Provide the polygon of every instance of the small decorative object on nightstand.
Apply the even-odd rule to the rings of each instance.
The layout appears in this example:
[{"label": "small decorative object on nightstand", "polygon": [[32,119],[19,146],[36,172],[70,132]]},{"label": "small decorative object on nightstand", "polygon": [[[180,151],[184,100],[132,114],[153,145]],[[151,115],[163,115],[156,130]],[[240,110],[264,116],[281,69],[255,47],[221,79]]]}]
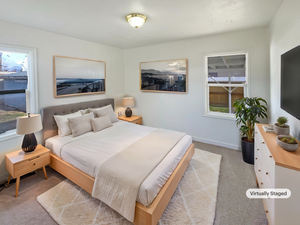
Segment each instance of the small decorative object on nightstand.
[{"label": "small decorative object on nightstand", "polygon": [[16,179],[16,190],[15,197],[19,196],[18,195],[18,191],[19,187],[20,179],[21,176],[38,169],[42,167],[46,179],[47,179],[47,175],[46,171],[45,166],[50,163],[50,151],[46,148],[41,145],[38,145],[35,151],[31,154],[26,154],[24,151],[20,150],[6,154],[5,156],[6,162],[6,167],[9,173],[8,182],[9,185],[11,177],[17,178]]},{"label": "small decorative object on nightstand", "polygon": [[126,108],[125,113],[126,117],[131,117],[132,115],[132,109],[131,111],[130,107],[134,107],[135,106],[135,102],[133,97],[124,97],[122,103],[123,107],[127,107],[127,110]]},{"label": "small decorative object on nightstand", "polygon": [[17,120],[17,134],[21,135],[25,134],[22,145],[22,150],[27,153],[32,152],[36,149],[37,143],[37,141],[34,132],[40,131],[43,127],[42,126],[41,118],[40,114],[31,114],[29,112],[27,116],[18,117]]},{"label": "small decorative object on nightstand", "polygon": [[136,124],[141,125],[142,125],[142,117],[140,116],[134,116],[134,115],[130,117],[122,116],[117,118],[120,120],[121,120]]}]

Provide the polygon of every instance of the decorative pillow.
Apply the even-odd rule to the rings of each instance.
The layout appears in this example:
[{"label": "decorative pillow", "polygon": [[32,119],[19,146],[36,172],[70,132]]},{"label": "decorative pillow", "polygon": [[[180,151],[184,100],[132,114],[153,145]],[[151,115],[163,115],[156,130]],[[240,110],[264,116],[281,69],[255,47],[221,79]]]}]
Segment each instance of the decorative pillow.
[{"label": "decorative pillow", "polygon": [[117,122],[118,122],[118,119],[111,105],[110,105],[103,107],[99,109],[97,109],[93,112],[96,113],[97,117],[99,117],[103,116],[108,115],[112,123]]},{"label": "decorative pillow", "polygon": [[112,126],[112,123],[108,115],[103,116],[98,118],[91,119],[92,129],[93,127],[93,132],[97,132],[102,130],[104,129]]},{"label": "decorative pillow", "polygon": [[94,114],[92,113],[90,113],[88,114],[73,118],[68,118],[69,124],[70,122],[70,127],[72,131],[73,137],[76,137],[81,135],[90,131],[92,131],[91,120],[92,119],[94,118]]},{"label": "decorative pillow", "polygon": [[89,109],[85,109],[83,110],[79,110],[83,116],[84,115],[90,113],[90,110]]},{"label": "decorative pillow", "polygon": [[81,114],[83,115],[87,114],[91,112],[93,112],[96,118],[97,118],[97,115],[95,111],[96,110],[103,108],[101,107],[97,108],[91,108],[80,110]]},{"label": "decorative pillow", "polygon": [[59,136],[63,137],[64,136],[70,135],[72,133],[68,120],[68,118],[72,118],[76,117],[81,116],[81,113],[79,111],[74,113],[63,115],[54,115],[54,118],[58,127],[58,132]]},{"label": "decorative pillow", "polygon": [[89,112],[93,112],[96,119],[98,117],[97,114],[97,112],[96,111],[102,108],[88,108]]}]

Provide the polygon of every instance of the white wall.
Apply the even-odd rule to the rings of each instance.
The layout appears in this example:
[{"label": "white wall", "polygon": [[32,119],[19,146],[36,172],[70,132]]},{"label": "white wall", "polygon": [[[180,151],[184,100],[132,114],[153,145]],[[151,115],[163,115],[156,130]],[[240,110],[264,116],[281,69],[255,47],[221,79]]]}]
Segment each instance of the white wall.
[{"label": "white wall", "polygon": [[[115,98],[116,110],[121,104],[121,100],[124,95],[124,54],[122,49],[112,47],[81,40],[60,35],[9,23],[3,22],[0,21],[0,44],[4,44],[31,47],[37,49],[38,86],[39,104],[38,103],[39,109],[48,106],[95,100],[98,99],[111,98]],[[53,55],[57,55],[75,57],[87,59],[101,60],[106,62],[106,94],[101,94],[60,98],[54,98],[53,87]],[[0,183],[7,174],[5,167],[5,153],[19,149],[22,142],[22,137],[18,137],[10,140],[0,142]],[[36,135],[40,138],[40,133]]]},{"label": "white wall", "polygon": [[[290,131],[292,135],[300,139],[300,121],[280,108],[280,81],[281,77],[280,73],[281,57],[282,54],[299,45],[300,45],[300,16],[299,12],[300,6],[300,0],[285,0],[278,11],[276,15],[273,19],[269,27],[270,39],[270,78],[271,114],[271,123],[275,123],[275,122],[279,116],[284,116],[288,117],[290,127]],[[298,102],[294,104],[299,104]]]},{"label": "white wall", "polygon": [[[203,117],[205,110],[205,89],[204,56],[208,53],[217,53],[249,50],[250,82],[251,86],[249,95],[261,97],[269,101],[269,57],[268,53],[269,49],[268,34],[266,28],[255,29],[228,33],[172,42],[141,47],[125,50],[125,94],[136,98],[136,108],[133,109],[134,114],[143,116],[143,122],[145,125],[170,129],[185,132],[194,137],[195,140],[238,149],[240,144],[240,136],[234,120],[231,120]],[[188,58],[188,90],[187,94],[143,92],[139,90],[139,62],[173,59],[179,59],[182,58]]]}]

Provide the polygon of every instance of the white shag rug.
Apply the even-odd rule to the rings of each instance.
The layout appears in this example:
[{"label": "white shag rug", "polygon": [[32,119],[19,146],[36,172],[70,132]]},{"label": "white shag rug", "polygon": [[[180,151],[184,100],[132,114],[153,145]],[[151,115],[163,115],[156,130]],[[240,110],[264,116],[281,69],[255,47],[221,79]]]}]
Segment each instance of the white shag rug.
[{"label": "white shag rug", "polygon": [[[208,225],[214,222],[217,193],[221,155],[195,149],[195,153],[173,196],[163,214],[158,224],[163,225],[171,224],[186,225]],[[58,224],[63,225],[83,225],[81,224],[104,225],[112,224],[115,225],[133,225],[131,223],[109,207],[97,199],[94,198],[85,191],[70,181],[66,180],[37,197],[38,201]]]}]

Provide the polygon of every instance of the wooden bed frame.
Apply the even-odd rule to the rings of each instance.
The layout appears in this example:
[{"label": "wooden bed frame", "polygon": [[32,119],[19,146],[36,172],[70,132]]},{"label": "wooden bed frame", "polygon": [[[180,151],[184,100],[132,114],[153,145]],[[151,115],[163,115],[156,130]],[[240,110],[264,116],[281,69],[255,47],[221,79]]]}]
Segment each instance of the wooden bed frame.
[{"label": "wooden bed frame", "polygon": [[[136,201],[135,214],[135,218],[133,223],[136,225],[156,225],[158,222],[168,204],[180,181],[191,159],[194,154],[195,150],[194,144],[192,143],[183,157],[155,199],[149,208],[144,206]],[[74,167],[70,164],[57,157],[50,153],[50,167],[57,171],[86,191],[91,194],[93,189],[94,182],[94,178]]]},{"label": "wooden bed frame", "polygon": [[[149,208],[144,206],[138,202],[136,203],[134,225],[156,225],[163,213],[173,194],[191,159],[194,154],[194,144],[191,144],[183,157],[173,172],[168,180],[160,191],[155,199]],[[111,104],[114,110],[114,99],[108,98],[109,99],[104,99],[61,105],[46,107],[41,110],[43,126],[43,139],[45,140],[58,134],[58,128],[54,119],[54,115],[64,115],[76,112],[82,109],[103,107]],[[91,194],[93,189],[94,182],[94,178],[90,176],[50,153],[50,166],[55,170],[60,173],[86,191]]]}]

